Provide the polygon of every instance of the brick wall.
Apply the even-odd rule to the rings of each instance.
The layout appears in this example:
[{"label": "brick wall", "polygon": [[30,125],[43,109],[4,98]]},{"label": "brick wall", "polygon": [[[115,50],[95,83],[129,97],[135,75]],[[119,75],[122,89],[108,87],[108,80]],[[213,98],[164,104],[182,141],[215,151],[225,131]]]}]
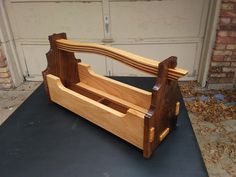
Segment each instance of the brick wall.
[{"label": "brick wall", "polygon": [[0,90],[3,90],[11,88],[13,86],[11,78],[10,73],[7,66],[6,58],[2,50],[0,48]]},{"label": "brick wall", "polygon": [[217,32],[216,33],[216,38],[215,45],[213,51],[210,68],[208,78],[208,83],[211,85],[217,85],[221,84],[222,86],[227,85],[231,85],[235,82],[236,70],[236,0],[222,0],[221,8],[220,13]]}]

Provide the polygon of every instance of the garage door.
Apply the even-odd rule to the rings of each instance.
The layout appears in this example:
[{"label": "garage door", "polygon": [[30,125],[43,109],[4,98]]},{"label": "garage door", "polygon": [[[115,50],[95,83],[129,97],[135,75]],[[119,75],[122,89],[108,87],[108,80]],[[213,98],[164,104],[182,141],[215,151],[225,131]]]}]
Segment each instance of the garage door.
[{"label": "garage door", "polygon": [[[206,23],[209,0],[154,0],[150,1],[102,0],[40,0],[6,0],[5,3],[10,23],[12,28],[21,66],[27,80],[42,80],[41,71],[46,68],[46,59],[45,54],[49,49],[49,45],[47,40],[47,36],[53,33],[66,32],[69,38],[81,41],[101,43],[136,53],[154,59],[161,60],[173,55],[178,57],[178,66],[189,70],[189,75],[184,79],[196,79],[204,36],[204,31]],[[102,56],[87,54],[76,54],[77,57],[90,64],[97,73],[105,75],[134,76],[146,76],[146,74],[133,69],[115,61]]]}]

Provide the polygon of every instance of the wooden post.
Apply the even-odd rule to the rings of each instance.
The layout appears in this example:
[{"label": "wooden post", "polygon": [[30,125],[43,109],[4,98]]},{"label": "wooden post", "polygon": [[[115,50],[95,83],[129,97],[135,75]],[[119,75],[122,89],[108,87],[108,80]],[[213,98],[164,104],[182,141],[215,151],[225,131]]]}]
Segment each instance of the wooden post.
[{"label": "wooden post", "polygon": [[[157,80],[153,88],[151,105],[148,112],[146,113],[144,123],[144,142],[143,157],[149,158],[154,150],[160,143],[169,132],[169,130],[173,129],[176,123],[176,117],[175,113],[176,103],[178,101],[178,97],[176,95],[177,85],[177,81],[168,79],[168,69],[176,68],[177,62],[177,57],[170,57],[159,64],[159,67]],[[154,129],[154,135],[149,132]],[[154,140],[149,142],[150,138]],[[154,136],[154,137],[150,137],[150,136]]]},{"label": "wooden post", "polygon": [[50,36],[49,35],[50,48],[49,52],[46,55],[48,64],[47,67],[42,73],[44,80],[45,89],[49,99],[50,101],[50,97],[46,81],[46,75],[48,74],[52,74],[60,78],[63,85],[67,87],[68,87],[73,84],[79,82],[79,75],[78,71],[77,64],[81,60],[76,59],[73,52],[69,52],[58,49],[56,42],[56,40],[61,39],[67,39],[66,34],[67,33],[60,33],[58,34],[54,34]]}]

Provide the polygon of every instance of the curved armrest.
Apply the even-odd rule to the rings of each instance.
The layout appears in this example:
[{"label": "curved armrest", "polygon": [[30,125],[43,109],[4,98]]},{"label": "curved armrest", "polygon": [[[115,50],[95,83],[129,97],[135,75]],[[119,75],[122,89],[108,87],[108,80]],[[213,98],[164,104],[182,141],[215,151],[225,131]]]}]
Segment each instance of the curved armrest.
[{"label": "curved armrest", "polygon": [[[91,43],[82,43],[65,39],[59,39],[55,41],[58,49],[69,52],[86,52],[100,54],[114,59],[140,70],[153,75],[157,75],[158,73],[158,67],[160,62],[156,61],[157,60],[150,59],[133,54],[125,51],[108,46]],[[177,68],[171,69],[169,67],[168,72],[168,78],[172,80],[176,80],[186,75],[188,71],[181,69]]]}]

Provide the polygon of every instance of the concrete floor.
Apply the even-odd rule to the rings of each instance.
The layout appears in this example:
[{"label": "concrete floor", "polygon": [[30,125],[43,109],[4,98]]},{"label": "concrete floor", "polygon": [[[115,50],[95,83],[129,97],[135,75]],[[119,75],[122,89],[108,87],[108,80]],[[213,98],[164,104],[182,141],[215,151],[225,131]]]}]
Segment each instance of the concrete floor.
[{"label": "concrete floor", "polygon": [[0,90],[0,126],[24,101],[29,96],[30,96],[33,91],[42,83],[40,82],[24,82],[24,83],[19,86],[19,87],[9,90],[5,91],[6,90]]},{"label": "concrete floor", "polygon": [[[213,122],[207,121],[201,118],[196,114],[194,114],[189,111],[190,120],[191,120],[203,157],[210,177],[236,177],[236,118],[222,120],[217,122]],[[42,82],[26,82],[17,88],[6,91],[0,91],[0,126],[24,101]]]}]

